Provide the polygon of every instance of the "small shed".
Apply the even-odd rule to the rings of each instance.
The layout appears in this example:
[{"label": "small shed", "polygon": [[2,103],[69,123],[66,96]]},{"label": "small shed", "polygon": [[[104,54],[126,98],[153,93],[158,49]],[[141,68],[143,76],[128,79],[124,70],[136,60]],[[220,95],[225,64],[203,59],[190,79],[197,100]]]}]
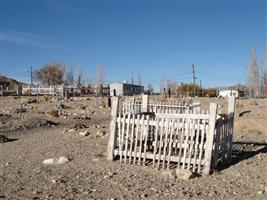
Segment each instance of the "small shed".
[{"label": "small shed", "polygon": [[111,96],[124,95],[136,95],[141,94],[144,90],[144,86],[140,85],[130,84],[126,82],[121,82],[123,83],[117,82],[115,82],[110,84],[110,94]]},{"label": "small shed", "polygon": [[231,97],[240,98],[244,97],[244,91],[243,91],[236,89],[230,89],[226,90],[223,90],[219,91],[219,95],[217,96],[222,97]]}]

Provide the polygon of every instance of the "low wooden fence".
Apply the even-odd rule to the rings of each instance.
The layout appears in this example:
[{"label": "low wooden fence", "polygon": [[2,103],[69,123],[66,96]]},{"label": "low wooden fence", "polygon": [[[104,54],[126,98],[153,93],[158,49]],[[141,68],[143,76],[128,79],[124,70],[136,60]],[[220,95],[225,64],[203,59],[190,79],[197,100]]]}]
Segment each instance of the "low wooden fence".
[{"label": "low wooden fence", "polygon": [[108,149],[107,160],[112,160],[117,156],[121,162],[133,164],[146,165],[150,164],[159,168],[176,168],[187,169],[196,173],[200,173],[209,174],[212,169],[216,168],[220,161],[227,162],[231,158],[234,114],[234,99],[230,100],[228,113],[223,118],[217,116],[217,104],[211,103],[208,113],[200,112],[196,112],[188,110],[184,113],[155,113],[151,115],[151,113],[123,113],[119,111],[119,101],[118,97],[113,97],[112,102],[112,118],[111,122]]}]

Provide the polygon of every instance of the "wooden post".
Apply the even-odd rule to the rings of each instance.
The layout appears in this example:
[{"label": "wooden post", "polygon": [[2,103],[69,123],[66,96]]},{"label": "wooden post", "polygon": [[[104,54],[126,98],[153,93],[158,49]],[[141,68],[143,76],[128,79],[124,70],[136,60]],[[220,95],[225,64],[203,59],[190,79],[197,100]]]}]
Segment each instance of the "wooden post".
[{"label": "wooden post", "polygon": [[227,156],[228,162],[230,162],[230,160],[232,157],[232,142],[233,138],[234,122],[235,105],[235,96],[234,98],[233,96],[228,99],[228,116],[229,114],[228,120],[231,120],[227,122],[229,123],[229,124],[228,128],[230,129],[228,133],[227,146],[228,147]]},{"label": "wooden post", "polygon": [[119,97],[112,97],[111,117],[112,117],[110,125],[110,132],[108,144],[107,155],[107,160],[112,161],[113,159],[113,151],[115,147],[116,141],[116,125],[117,117],[119,109]]},{"label": "wooden post", "polygon": [[149,96],[147,95],[143,95],[142,97],[142,101],[141,112],[148,112],[148,110]]},{"label": "wooden post", "polygon": [[205,148],[205,159],[203,173],[208,175],[210,172],[211,164],[212,160],[213,146],[215,130],[216,119],[217,111],[217,104],[215,103],[210,103],[209,114],[209,128],[208,130]]}]

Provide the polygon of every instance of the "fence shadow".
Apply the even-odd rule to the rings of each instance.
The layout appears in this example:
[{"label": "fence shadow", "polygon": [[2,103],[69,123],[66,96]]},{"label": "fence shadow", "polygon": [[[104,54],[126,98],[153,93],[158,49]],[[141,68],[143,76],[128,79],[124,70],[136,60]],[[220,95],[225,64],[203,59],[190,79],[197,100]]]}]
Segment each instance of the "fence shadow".
[{"label": "fence shadow", "polygon": [[219,164],[218,168],[218,172],[219,171],[223,170],[244,160],[248,159],[257,155],[261,153],[267,153],[267,143],[255,142],[251,141],[247,142],[239,141],[235,141],[237,142],[233,142],[233,144],[232,149],[233,147],[232,156],[233,154],[231,162],[227,165],[221,166]]}]

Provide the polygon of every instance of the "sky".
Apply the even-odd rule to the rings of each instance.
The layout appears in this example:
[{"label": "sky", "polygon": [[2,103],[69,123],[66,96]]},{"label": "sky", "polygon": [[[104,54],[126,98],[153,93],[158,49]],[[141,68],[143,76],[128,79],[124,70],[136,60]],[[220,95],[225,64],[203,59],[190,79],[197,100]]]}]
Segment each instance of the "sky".
[{"label": "sky", "polygon": [[150,83],[156,88],[164,81],[175,81],[179,83],[193,83],[192,64],[195,65],[196,82],[201,83],[205,87],[228,86],[240,83],[245,83],[245,69],[248,64],[252,49],[256,47],[258,59],[261,65],[264,58],[264,51],[266,47],[267,5],[266,0],[181,0],[152,0],[148,1],[140,0],[123,1],[119,0],[64,0],[0,0],[0,21],[1,25],[0,34],[1,49],[0,56],[0,74],[9,76],[25,82],[30,82],[30,66],[37,70],[53,60],[72,67],[74,72],[80,66],[83,72],[83,79],[95,79],[97,69],[100,65],[104,69],[106,83],[117,81],[131,81],[132,77],[137,81],[138,70],[141,74],[142,82],[145,86]]}]

